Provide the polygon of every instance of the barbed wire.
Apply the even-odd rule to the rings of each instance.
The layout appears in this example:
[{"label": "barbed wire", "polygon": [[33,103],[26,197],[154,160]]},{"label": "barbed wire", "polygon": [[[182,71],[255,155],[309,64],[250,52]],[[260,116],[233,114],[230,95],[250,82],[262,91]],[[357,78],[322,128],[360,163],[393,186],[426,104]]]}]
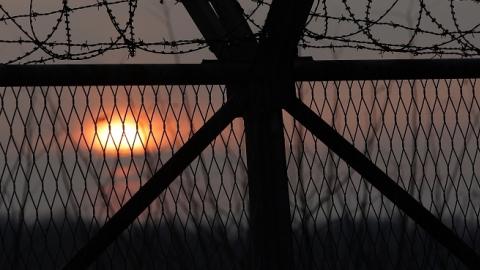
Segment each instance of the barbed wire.
[{"label": "barbed wire", "polygon": [[[479,1],[470,0],[447,0],[440,2],[428,3],[424,0],[416,1],[405,1],[395,0],[390,2],[383,12],[378,12],[375,19],[372,13],[374,7],[373,0],[366,0],[363,6],[356,2],[354,11],[353,1],[343,0],[338,1],[342,6],[338,8],[337,15],[331,15],[326,0],[320,0],[321,4],[311,12],[311,22],[307,27],[300,46],[304,48],[325,48],[332,49],[345,48],[374,51],[381,53],[405,53],[413,55],[427,55],[432,56],[455,55],[465,57],[480,56],[480,40],[478,36],[480,29],[480,18],[475,16],[480,9]],[[469,4],[469,12],[460,13],[456,11],[459,6]],[[341,25],[345,27],[337,27],[337,32],[331,30],[331,24]],[[459,16],[463,14],[469,21],[470,27],[468,27],[465,18],[460,22]],[[441,11],[449,16],[434,15],[434,10]],[[403,16],[396,15],[400,11],[404,11]],[[396,42],[389,41],[389,39],[400,39]],[[347,29],[340,32],[338,28]],[[407,2],[407,10],[403,9]]]},{"label": "barbed wire", "polygon": [[[119,0],[115,1],[97,0],[97,2],[73,7],[68,0],[62,0],[62,8],[45,12],[38,12],[33,9],[33,0],[30,0],[28,13],[12,15],[7,9],[0,5],[0,24],[13,25],[21,37],[9,39],[0,37],[0,44],[31,45],[28,51],[2,62],[6,64],[17,63],[43,63],[61,60],[85,60],[105,54],[106,52],[127,49],[131,57],[135,56],[137,50],[160,54],[184,54],[203,49],[207,46],[204,39],[167,40],[148,42],[137,36],[134,25],[137,8],[137,0]],[[105,9],[108,18],[118,35],[110,37],[110,41],[93,41],[89,40],[79,43],[72,40],[72,22],[70,18],[73,14],[81,13],[94,8],[99,9]],[[45,37],[40,39],[40,35],[34,27],[34,21],[40,18],[57,15],[56,23],[49,29],[40,33]],[[125,24],[121,24],[113,11],[113,6],[128,6],[128,17]],[[53,39],[54,34],[58,33],[62,24],[65,30],[64,40]],[[22,25],[18,20],[27,20],[29,26]],[[41,51],[41,56],[37,58],[30,56]]]},{"label": "barbed wire", "polygon": [[[480,20],[475,15],[480,6],[478,1],[470,0],[448,0],[431,3],[424,0],[394,0],[375,4],[372,0],[363,1],[339,0],[332,1],[316,0],[299,46],[306,50],[328,50],[345,49],[376,52],[380,54],[391,53],[440,57],[446,55],[453,55],[463,57],[474,57],[480,55]],[[0,24],[15,32],[17,37],[0,36],[0,46],[19,46],[22,52],[4,54],[1,63],[48,63],[65,60],[86,60],[114,51],[127,51],[129,56],[133,57],[140,51],[155,54],[186,54],[208,48],[208,44],[217,43],[230,44],[244,40],[232,40],[229,34],[218,40],[206,40],[202,37],[173,40],[163,37],[158,40],[148,40],[140,34],[136,25],[138,14],[138,0],[96,0],[80,5],[68,0],[58,0],[61,4],[59,8],[40,12],[35,9],[33,0],[28,0],[28,11],[16,14],[0,4]],[[74,30],[83,21],[78,19],[92,9],[103,10],[115,33],[105,40],[87,39],[81,43],[76,39],[85,37]],[[271,1],[261,0],[246,0],[240,3],[251,7],[243,13],[252,28],[254,38],[259,38],[264,22]],[[55,22],[47,29],[37,29],[34,23],[40,19],[55,17]],[[117,10],[125,11],[126,18],[116,15]],[[162,0],[157,2],[163,8],[169,8]],[[182,1],[172,0],[176,5]]]}]

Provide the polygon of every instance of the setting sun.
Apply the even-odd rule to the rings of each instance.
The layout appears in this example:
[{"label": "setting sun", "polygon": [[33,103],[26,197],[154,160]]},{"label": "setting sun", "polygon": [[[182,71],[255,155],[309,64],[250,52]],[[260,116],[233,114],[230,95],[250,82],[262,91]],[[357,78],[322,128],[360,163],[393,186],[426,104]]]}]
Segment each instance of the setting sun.
[{"label": "setting sun", "polygon": [[97,139],[100,145],[101,149],[112,153],[112,151],[122,153],[144,151],[146,143],[146,135],[147,127],[143,126],[142,123],[127,119],[123,121],[119,119],[115,119],[110,122],[103,120],[97,123]]},{"label": "setting sun", "polygon": [[[189,137],[195,126],[201,125],[195,122],[191,123],[189,119],[184,115],[179,117],[173,113],[163,114],[160,111],[156,112],[149,108],[143,108],[144,111],[135,110],[130,107],[125,108],[117,105],[118,112],[114,111],[110,108],[100,115],[96,117],[86,118],[78,129],[71,135],[76,137],[83,143],[79,146],[88,151],[94,151],[98,155],[107,155],[112,157],[133,155],[142,156],[147,153],[155,153],[166,149],[169,151],[174,148],[181,146],[184,140]],[[118,111],[127,112],[121,114]]]}]

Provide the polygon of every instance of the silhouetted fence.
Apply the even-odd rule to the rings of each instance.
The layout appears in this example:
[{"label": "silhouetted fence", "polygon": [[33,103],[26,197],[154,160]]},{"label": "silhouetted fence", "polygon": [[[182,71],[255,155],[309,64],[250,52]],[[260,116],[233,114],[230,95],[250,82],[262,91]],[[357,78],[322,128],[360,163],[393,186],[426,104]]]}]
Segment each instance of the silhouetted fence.
[{"label": "silhouetted fence", "polygon": [[[49,269],[62,267],[76,255],[146,182],[173,167],[167,161],[181,152],[176,164],[189,160],[184,156],[199,150],[187,142],[194,134],[207,137],[214,135],[216,129],[223,130],[179,176],[163,173],[175,181],[163,185],[164,191],[109,245],[107,240],[97,240],[108,245],[106,252],[98,254],[93,267],[119,269],[248,269],[252,250],[252,224],[245,130],[241,109],[221,121],[226,128],[217,127],[208,121],[231,104],[232,96],[225,85],[238,84],[249,74],[248,66],[207,63],[202,65],[70,66],[13,66],[0,68],[0,185],[0,264],[12,269]],[[479,251],[480,176],[480,105],[478,101],[480,70],[480,62],[476,60],[322,61],[301,60],[295,65],[296,97],[350,143],[397,184],[436,217],[471,249]],[[314,117],[288,97],[284,103],[283,124],[291,221],[294,269],[461,269],[469,259],[450,252],[455,243],[447,236],[439,244],[438,226],[415,217],[430,230],[426,231],[399,209],[408,205],[409,215],[417,213],[411,203],[401,199],[393,203],[369,183],[382,176],[364,179],[350,159],[345,161],[319,140],[318,127],[312,124]],[[380,180],[378,186],[388,193],[389,186]]]}]

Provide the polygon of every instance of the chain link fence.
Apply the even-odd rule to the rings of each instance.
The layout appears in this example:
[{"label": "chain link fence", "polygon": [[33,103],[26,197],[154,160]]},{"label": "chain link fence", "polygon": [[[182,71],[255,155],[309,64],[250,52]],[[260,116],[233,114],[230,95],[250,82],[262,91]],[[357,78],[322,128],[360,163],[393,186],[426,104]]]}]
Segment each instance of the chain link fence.
[{"label": "chain link fence", "polygon": [[[478,97],[478,79],[440,80],[341,81],[305,82],[297,83],[297,95],[314,111],[393,179],[471,246],[479,250],[480,183],[478,179],[480,166],[479,153],[480,108]],[[304,128],[286,113],[285,137],[287,141],[287,159],[289,171],[291,209],[295,251],[298,269],[463,269],[463,265],[393,204]]]},{"label": "chain link fence", "polygon": [[[1,264],[12,269],[54,269],[63,266],[75,253],[176,151],[226,100],[224,87],[220,85],[162,85],[157,86],[19,87],[5,87],[1,89],[0,127],[3,131],[0,136],[1,196],[0,208],[1,224]],[[129,269],[202,269],[243,268],[241,258],[246,253],[247,243],[246,234],[248,219],[246,208],[248,204],[243,129],[241,121],[234,121],[189,167],[122,235],[95,264],[96,268]]]},{"label": "chain link fence", "polygon": [[[155,85],[119,86],[21,87],[0,87],[0,184],[0,263],[10,269],[52,269],[62,267],[98,230],[227,100],[226,87],[222,85]],[[480,106],[477,99],[478,79],[438,80],[323,81],[297,82],[297,96],[464,240],[479,251],[480,184],[478,180],[479,168]],[[290,208],[296,269],[460,269],[463,265],[346,164],[285,112],[284,125],[290,193]],[[100,257],[91,268],[134,269],[248,269],[249,245],[248,185],[243,122],[239,117],[216,139]]]}]

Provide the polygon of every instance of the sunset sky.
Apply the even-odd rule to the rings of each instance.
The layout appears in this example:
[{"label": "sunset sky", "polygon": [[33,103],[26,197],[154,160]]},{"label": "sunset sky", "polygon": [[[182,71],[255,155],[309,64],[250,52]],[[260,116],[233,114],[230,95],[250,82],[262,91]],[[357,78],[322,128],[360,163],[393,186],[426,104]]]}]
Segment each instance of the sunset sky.
[{"label": "sunset sky", "polygon": [[[69,134],[56,132],[55,136],[61,139],[59,145],[61,149],[63,139],[68,147],[59,150],[68,152],[77,149],[93,153],[102,163],[102,157],[113,162],[114,170],[99,174],[121,175],[125,165],[114,164],[117,157],[130,167],[132,158],[137,159],[160,150],[168,152],[180,145],[212,115],[213,110],[208,109],[208,102],[215,102],[217,110],[225,97],[222,93],[211,96],[200,91],[194,94],[190,88],[183,95],[183,90],[151,89],[132,88],[128,89],[105,88],[99,89],[94,87],[90,89],[77,89],[71,93],[45,87],[42,94],[29,96],[29,91],[37,93],[33,90],[11,89],[4,92],[2,98],[8,102],[0,116],[1,128],[13,127],[13,133],[2,137],[2,144],[7,145],[11,136],[21,145],[24,127],[27,117],[30,107],[16,104],[14,100],[23,100],[20,104],[26,104],[33,96],[37,100],[32,109],[40,115],[46,106],[53,106],[45,110],[54,115],[56,109],[65,107],[67,116],[56,116],[69,130]],[[135,38],[147,41],[178,40],[201,38],[201,36],[180,2],[166,1],[162,5],[158,0],[140,1],[135,18]],[[71,13],[72,42],[107,42],[117,35],[105,7],[96,7]],[[113,51],[86,61],[56,63],[193,63],[215,57],[206,49],[196,52],[171,56],[138,51],[134,58],[129,55],[128,50]],[[1,40],[27,40],[29,35],[36,35],[40,40],[48,34],[58,15],[54,14],[31,20],[23,16],[0,24]],[[31,2],[33,12],[41,13],[61,9],[63,1],[12,1],[2,0],[3,18],[29,14]],[[360,129],[364,132],[372,128],[371,112],[366,108],[358,112],[350,107],[344,119],[327,112],[322,113],[322,117],[329,117],[348,133]],[[374,52],[339,49],[334,51],[309,49],[300,51],[302,56],[312,56],[317,59],[351,59],[355,58],[412,57],[400,54],[380,55]],[[382,20],[408,25],[415,25],[418,13],[416,2],[412,0],[399,2]],[[397,108],[384,112],[386,130],[397,128],[399,133],[383,134],[382,140],[395,138],[400,140],[402,133],[408,131],[409,111],[404,111],[396,120]],[[474,27],[478,20],[474,13],[480,10],[480,5],[471,1],[460,1],[454,6],[461,15],[456,23],[466,29]],[[32,45],[0,43],[0,62],[20,56],[29,50]],[[425,125],[429,124],[441,125],[444,120],[455,129],[454,119],[456,115],[448,111],[445,117],[431,120],[427,117],[436,110],[440,115],[442,106],[424,108],[419,114]],[[441,23],[451,28],[455,27],[449,16],[450,6],[439,1],[426,1],[433,15],[442,19]],[[385,42],[399,42],[409,39],[410,32],[383,32],[381,28],[374,31]],[[32,135],[44,140],[53,135],[51,129],[41,129],[47,125],[58,126],[60,121],[49,123],[47,118],[42,118]],[[351,32],[355,25],[330,21],[328,32],[339,34]],[[119,22],[125,24],[128,13],[128,4],[122,3],[111,7]],[[191,121],[185,108],[183,97],[204,106],[204,113],[192,107],[196,118]],[[340,1],[328,1],[328,11],[331,16],[345,15],[346,11]],[[372,18],[381,17],[394,1],[376,3],[371,13]],[[341,91],[333,98],[345,101],[362,92],[360,88],[353,92]],[[50,40],[64,42],[66,38],[65,27],[62,23]],[[264,5],[251,16],[257,22],[263,22],[268,7]],[[324,29],[323,20],[314,18],[308,25],[308,29]],[[352,10],[360,17],[364,15],[364,2],[356,4],[352,3]],[[256,6],[254,1],[241,1],[246,13],[251,12]],[[70,1],[71,7],[98,3],[94,0]],[[37,59],[46,55],[40,50],[25,59]],[[415,42],[419,44],[433,42],[420,35]],[[448,109],[448,96],[445,91],[438,99],[446,101],[443,105]],[[433,27],[425,18],[419,21],[424,28]],[[439,142],[451,135],[447,133],[440,133],[437,138]],[[139,172],[131,171],[124,176],[138,178]],[[58,53],[64,53],[65,47],[59,46],[52,48]],[[335,85],[330,84],[323,90],[336,92]],[[468,123],[459,123],[460,129],[468,130]],[[20,151],[10,145],[6,153]],[[405,82],[401,88],[408,93],[409,85]],[[322,92],[322,86],[316,83],[314,90]],[[391,150],[403,153],[398,144]],[[360,136],[351,139],[361,142],[366,138]],[[287,130],[293,130],[293,123],[287,123]],[[424,91],[429,91],[436,88],[430,84]],[[424,95],[424,99],[435,100],[433,96]],[[479,44],[479,39],[472,39],[472,44]],[[475,98],[467,96],[467,104]],[[397,104],[404,99],[397,96]],[[77,115],[72,118],[72,107]],[[382,99],[382,93],[378,93],[377,98]],[[234,127],[241,131],[241,124]],[[44,150],[49,151],[47,142]],[[252,23],[252,30],[258,31]],[[445,84],[438,89],[446,89]],[[214,92],[223,90],[215,88]],[[372,103],[371,107],[379,106]]]},{"label": "sunset sky", "polygon": [[[160,261],[185,263],[220,260],[233,264],[250,256],[251,240],[266,239],[261,233],[249,233],[269,223],[277,225],[276,207],[284,202],[283,225],[291,227],[298,259],[318,253],[306,264],[334,260],[336,265],[357,246],[355,265],[372,254],[374,263],[384,260],[390,266],[429,261],[430,256],[439,257],[437,264],[453,261],[425,237],[421,228],[381,192],[373,187],[365,172],[361,175],[336,154],[293,117],[284,99],[264,108],[251,90],[242,99],[235,119],[187,166],[175,164],[163,167],[193,135],[225,104],[238,96],[227,94],[229,85],[187,83],[169,85],[123,85],[15,86],[0,86],[0,265],[52,268],[65,264],[120,209],[145,183],[166,180],[154,175],[164,168],[178,170],[166,187],[159,187],[148,208],[139,208],[136,217],[103,255],[113,268],[128,261],[153,254],[152,265]],[[458,235],[478,245],[480,203],[480,78],[399,80],[345,80],[295,81],[297,97],[381,170],[397,184]],[[0,63],[27,64],[181,64],[215,60],[180,0],[111,0],[110,10],[103,6],[94,6],[101,0],[0,0]],[[386,0],[317,0],[299,45],[299,55],[317,60],[428,58],[457,58],[480,53],[480,3],[475,0]],[[253,174],[266,168],[278,169],[269,162],[274,155],[259,158],[260,169],[247,169],[247,163],[268,152],[246,147],[247,136],[269,135],[271,125],[267,120],[250,134],[244,130],[244,121],[252,111],[260,118],[278,109],[282,114],[284,143],[263,136],[261,143],[277,142],[278,152],[285,150],[286,174]],[[240,0],[253,33],[259,34],[272,1]],[[247,77],[238,87],[251,87],[260,93],[264,87],[278,86],[277,77],[264,76],[265,84],[254,85]],[[128,23],[130,3],[138,3],[131,27],[122,32]],[[254,199],[288,189],[277,202],[280,192],[268,199]],[[415,247],[428,255],[417,259]],[[61,15],[64,3],[70,12]],[[141,267],[150,263],[138,260]],[[87,55],[89,59],[71,60]],[[189,159],[180,155],[181,163]],[[174,41],[177,46],[164,45]]]}]

